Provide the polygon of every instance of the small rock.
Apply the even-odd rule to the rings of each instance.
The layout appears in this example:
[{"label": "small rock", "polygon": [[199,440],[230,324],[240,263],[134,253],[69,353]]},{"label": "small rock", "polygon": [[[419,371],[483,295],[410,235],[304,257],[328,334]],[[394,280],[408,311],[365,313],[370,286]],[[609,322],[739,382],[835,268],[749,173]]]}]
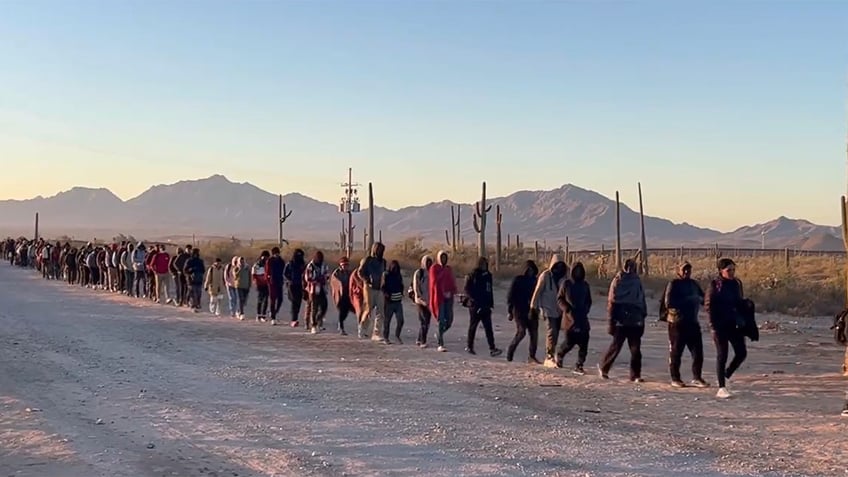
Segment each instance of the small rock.
[{"label": "small rock", "polygon": [[26,412],[31,413],[37,412],[41,412],[42,410],[38,408],[31,408],[29,407],[25,409]]},{"label": "small rock", "polygon": [[148,443],[146,447],[148,448],[146,449],[154,449],[155,447],[156,446],[152,443]]},{"label": "small rock", "polygon": [[95,422],[96,425],[100,425],[104,424],[104,421],[100,418],[98,418]]}]

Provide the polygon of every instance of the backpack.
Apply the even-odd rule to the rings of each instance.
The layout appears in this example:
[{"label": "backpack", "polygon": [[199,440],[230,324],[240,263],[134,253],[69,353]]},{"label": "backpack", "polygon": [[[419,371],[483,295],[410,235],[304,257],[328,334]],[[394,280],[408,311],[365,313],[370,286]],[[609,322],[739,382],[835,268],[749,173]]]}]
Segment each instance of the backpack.
[{"label": "backpack", "polygon": [[834,322],[830,329],[833,331],[835,341],[839,344],[844,345],[848,345],[848,308],[844,309],[834,317]]},{"label": "backpack", "polygon": [[665,303],[664,295],[659,301],[659,316],[658,321],[663,322],[668,322],[668,317],[669,313]]},{"label": "backpack", "polygon": [[412,283],[409,286],[407,290],[407,296],[411,301],[415,302],[415,289],[414,287],[417,281],[419,284],[422,276],[423,270],[419,268],[415,273]]}]

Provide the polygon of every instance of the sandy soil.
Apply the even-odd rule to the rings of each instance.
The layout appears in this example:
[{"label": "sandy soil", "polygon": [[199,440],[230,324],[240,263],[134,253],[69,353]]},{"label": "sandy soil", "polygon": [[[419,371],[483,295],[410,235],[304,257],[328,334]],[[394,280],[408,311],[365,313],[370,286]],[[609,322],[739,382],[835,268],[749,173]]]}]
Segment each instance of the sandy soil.
[{"label": "sandy soil", "polygon": [[[534,475],[545,476],[802,475],[845,476],[848,463],[848,420],[838,417],[847,383],[839,374],[842,350],[832,343],[825,319],[767,318],[780,324],[781,331],[764,331],[761,342],[751,345],[749,360],[732,383],[736,398],[717,402],[711,390],[672,390],[668,385],[665,328],[653,326],[646,331],[644,385],[626,383],[628,354],[624,350],[610,381],[525,364],[526,339],[515,361],[462,354],[467,318],[461,312],[449,337],[449,353],[418,349],[411,344],[386,346],[328,332],[314,336],[297,329],[230,320],[40,280],[35,274],[1,265],[0,280],[0,477],[181,476],[457,476]],[[608,340],[596,315],[588,367],[593,368]],[[498,345],[505,349],[514,329],[501,312],[496,316]],[[414,343],[418,322],[408,307],[404,341]],[[714,382],[709,344],[706,378]],[[477,349],[487,349],[480,329]]]}]

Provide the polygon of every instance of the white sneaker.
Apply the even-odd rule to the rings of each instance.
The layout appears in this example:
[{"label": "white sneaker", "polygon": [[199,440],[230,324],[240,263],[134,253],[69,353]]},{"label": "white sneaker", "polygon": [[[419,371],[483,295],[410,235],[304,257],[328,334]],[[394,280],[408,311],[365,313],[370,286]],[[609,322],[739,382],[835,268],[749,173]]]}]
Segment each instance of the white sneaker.
[{"label": "white sneaker", "polygon": [[442,352],[447,352],[447,348],[443,346],[439,346],[437,349],[437,351]]},{"label": "white sneaker", "polygon": [[310,330],[310,333],[313,334],[317,334],[318,332],[317,328],[316,327],[312,327]]},{"label": "white sneaker", "polygon": [[549,358],[544,361],[543,366],[547,368],[557,368],[556,363],[553,359],[549,359]]},{"label": "white sneaker", "polygon": [[719,399],[727,399],[731,397],[732,395],[728,389],[724,387],[720,388],[715,396]]},{"label": "white sneaker", "polygon": [[238,320],[241,321],[243,321],[245,317],[244,316],[243,314],[239,314],[238,316]]}]

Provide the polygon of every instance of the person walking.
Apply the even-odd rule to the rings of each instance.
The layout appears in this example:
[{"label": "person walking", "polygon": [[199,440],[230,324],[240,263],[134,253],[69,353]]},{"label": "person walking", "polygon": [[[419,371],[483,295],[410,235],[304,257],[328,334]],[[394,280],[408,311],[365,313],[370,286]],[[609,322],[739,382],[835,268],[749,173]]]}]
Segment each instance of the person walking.
[{"label": "person walking", "polygon": [[488,260],[484,257],[479,257],[476,268],[466,277],[464,288],[465,296],[465,304],[469,311],[469,326],[465,351],[470,354],[475,355],[475,339],[477,329],[482,323],[489,348],[490,356],[495,357],[501,355],[502,351],[496,347],[492,322],[492,311],[494,304],[492,278],[488,268]]},{"label": "person walking", "polygon": [[453,314],[454,298],[457,292],[455,277],[449,263],[449,257],[447,252],[442,250],[437,253],[437,260],[429,269],[429,294],[432,313],[438,324],[437,334],[438,352],[447,352],[444,340],[445,334],[451,327],[453,323]]},{"label": "person walking", "polygon": [[221,303],[224,298],[224,293],[226,289],[223,264],[221,258],[216,258],[212,265],[206,272],[204,287],[209,295],[209,311],[216,316],[221,316]]},{"label": "person walking", "polygon": [[590,336],[590,328],[589,315],[592,305],[591,290],[586,278],[585,266],[580,262],[576,262],[572,267],[570,279],[566,280],[559,291],[557,300],[562,313],[562,329],[565,334],[565,340],[557,350],[556,367],[562,368],[565,355],[569,353],[574,347],[578,347],[578,356],[573,373],[580,376],[585,375],[584,365],[588,352],[588,347]]},{"label": "person walking", "polygon": [[565,280],[569,269],[559,254],[553,254],[548,268],[539,275],[531,300],[531,320],[544,318],[547,326],[546,341],[546,355],[544,367],[556,368],[555,354],[561,328],[562,312],[557,302],[557,298],[560,288]]},{"label": "person walking", "polygon": [[227,292],[228,310],[231,318],[235,318],[238,311],[238,291],[236,285],[236,270],[238,257],[234,256],[224,267],[224,280]]},{"label": "person walking", "polygon": [[681,388],[687,386],[681,379],[680,367],[683,353],[688,348],[692,356],[692,372],[693,376],[692,385],[699,388],[704,388],[710,386],[702,377],[704,357],[702,332],[698,319],[698,312],[705,298],[705,294],[697,282],[691,278],[692,266],[689,262],[685,262],[678,267],[677,277],[669,282],[666,286],[662,300],[663,307],[666,311],[665,319],[668,324],[669,348],[669,370],[672,387]]},{"label": "person walking", "polygon": [[403,279],[399,262],[396,260],[392,260],[383,277],[381,286],[385,305],[384,314],[383,339],[386,344],[391,344],[390,335],[391,322],[393,317],[396,319],[396,331],[395,336],[398,344],[403,344],[401,336],[404,322],[403,303],[403,296],[404,288]]},{"label": "person walking", "polygon": [[179,290],[178,294],[181,299],[178,306],[189,306],[190,300],[189,286],[188,277],[185,272],[185,266],[189,259],[191,258],[193,247],[192,245],[187,245],[182,252],[178,253],[175,263],[175,267],[177,270],[177,277],[175,282]]},{"label": "person walking", "polygon": [[427,348],[427,340],[432,314],[430,306],[429,285],[429,270],[433,263],[432,257],[426,254],[421,257],[420,268],[413,275],[412,283],[413,295],[413,299],[416,305],[419,321],[419,331],[416,343],[420,348]]},{"label": "person walking", "polygon": [[360,318],[360,335],[369,318],[373,318],[373,329],[371,335],[371,340],[379,342],[385,342],[382,332],[385,308],[385,299],[381,288],[383,275],[386,269],[386,261],[384,257],[385,246],[379,242],[374,242],[370,254],[362,259],[359,268],[359,273],[365,283],[365,305],[363,314]]},{"label": "person walking", "polygon": [[355,315],[357,318],[357,337],[360,339],[366,339],[362,332],[361,319],[365,311],[365,284],[359,272],[359,268],[355,268],[351,272],[348,286],[351,300],[351,304]]},{"label": "person walking", "polygon": [[147,256],[145,244],[139,241],[132,254],[131,258],[134,275],[133,279],[135,287],[134,290],[134,297],[139,298],[146,297],[148,292],[147,288],[146,271],[145,264]]},{"label": "person walking", "polygon": [[313,258],[306,267],[304,276],[306,283],[306,289],[308,302],[306,327],[313,335],[324,329],[323,321],[327,311],[327,284],[329,277],[329,272],[324,260],[323,252],[319,251],[315,252]]},{"label": "person walking", "polygon": [[625,263],[623,268],[613,279],[610,285],[607,303],[607,308],[609,321],[608,332],[614,339],[599,365],[599,373],[602,378],[608,379],[608,374],[622,348],[625,341],[627,342],[631,353],[630,370],[630,381],[638,383],[644,382],[641,376],[642,355],[641,350],[641,338],[644,333],[647,308],[643,287],[637,271],[637,266],[635,260],[629,258]]},{"label": "person walking", "polygon": [[234,271],[235,279],[235,283],[238,295],[238,306],[237,317],[240,321],[244,321],[244,310],[248,299],[251,281],[251,269],[246,263],[244,257],[238,256],[236,262],[236,266]]},{"label": "person walking", "polygon": [[508,320],[514,322],[516,327],[516,333],[507,350],[507,361],[513,361],[515,352],[521,341],[529,334],[528,364],[541,364],[536,355],[538,344],[538,327],[539,323],[538,316],[531,316],[530,305],[533,293],[537,282],[538,268],[533,260],[526,260],[524,273],[513,278],[507,297],[507,308]]},{"label": "person walking", "polygon": [[295,327],[299,326],[299,318],[300,312],[303,302],[307,299],[304,289],[304,274],[306,266],[305,258],[305,254],[302,249],[298,248],[293,251],[291,259],[286,265],[284,271],[284,276],[287,288],[287,292],[290,303],[290,326]]},{"label": "person walking", "polygon": [[[174,301],[176,306],[182,306],[183,298],[180,282],[180,276],[182,275],[180,266],[180,256],[184,253],[183,249],[178,247],[175,254],[171,256],[168,267],[174,287],[175,294]],[[184,268],[184,260],[182,265]]]},{"label": "person walking", "polygon": [[255,262],[251,270],[252,277],[258,293],[257,309],[256,322],[266,322],[268,307],[269,290],[266,271],[267,261],[271,254],[267,250],[263,250],[260,255],[259,259]]},{"label": "person walking", "polygon": [[271,255],[266,264],[265,270],[269,291],[271,319],[270,324],[276,327],[277,323],[277,316],[283,304],[283,297],[285,262],[280,255],[280,249],[274,246],[271,251]]},{"label": "person walking", "polygon": [[172,276],[170,272],[170,267],[171,257],[166,251],[164,245],[158,245],[155,250],[151,263],[151,267],[155,275],[156,281],[156,301],[161,303],[171,304],[175,302],[171,296],[172,280]]},{"label": "person walking", "polygon": [[[710,282],[704,303],[704,307],[712,330],[712,336],[716,349],[716,371],[719,389],[716,396],[720,399],[729,399],[732,395],[727,386],[727,381],[743,363],[747,356],[747,349],[744,332],[745,321],[742,315],[742,309],[744,298],[742,283],[736,276],[736,264],[731,258],[721,258],[718,263],[718,276]],[[729,347],[733,347],[734,357],[728,366]]]},{"label": "person walking", "polygon": [[121,267],[125,275],[125,294],[128,296],[133,296],[134,284],[133,256],[135,248],[134,244],[128,242],[126,250],[123,251],[121,255]]},{"label": "person walking", "polygon": [[347,335],[344,324],[348,315],[353,309],[349,285],[351,277],[351,273],[349,269],[349,259],[343,256],[339,261],[339,266],[332,273],[330,279],[330,285],[334,304],[338,312],[338,333],[344,336]]},{"label": "person walking", "polygon": [[187,277],[190,288],[189,297],[190,295],[190,305],[193,312],[198,313],[201,309],[201,301],[205,275],[206,271],[206,267],[204,262],[200,256],[200,250],[193,247],[191,256],[187,261],[183,271]]}]

